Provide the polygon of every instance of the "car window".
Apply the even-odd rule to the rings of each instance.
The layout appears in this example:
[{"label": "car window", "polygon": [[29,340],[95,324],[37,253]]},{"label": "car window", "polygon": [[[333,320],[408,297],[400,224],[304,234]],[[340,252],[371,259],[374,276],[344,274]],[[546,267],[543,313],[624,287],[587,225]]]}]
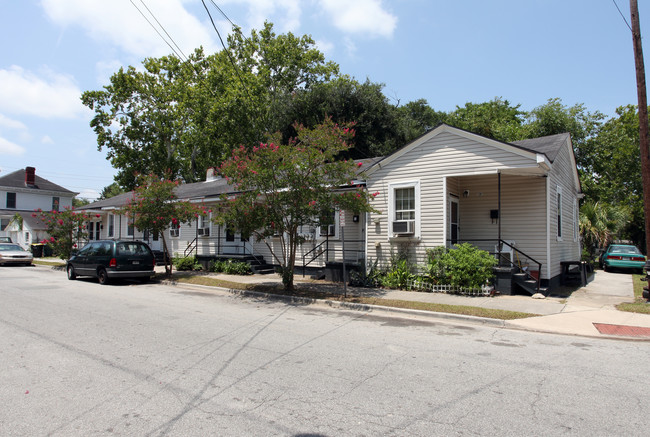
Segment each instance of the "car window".
[{"label": "car window", "polygon": [[612,246],[612,247],[609,252],[613,252],[625,254],[641,254],[641,253],[637,247],[633,246]]},{"label": "car window", "polygon": [[15,251],[17,250],[22,251],[23,249],[19,245],[15,244],[0,244],[0,251]]},{"label": "car window", "polygon": [[141,243],[133,242],[125,242],[123,243],[119,243],[117,247],[117,255],[149,255],[148,247]]},{"label": "car window", "polygon": [[107,242],[102,242],[104,243],[96,243],[97,247],[96,252],[95,250],[95,255],[100,256],[106,256],[111,254],[111,243]]},{"label": "car window", "polygon": [[83,247],[83,248],[79,250],[78,255],[88,255],[90,250],[91,250],[92,244],[89,244]]}]

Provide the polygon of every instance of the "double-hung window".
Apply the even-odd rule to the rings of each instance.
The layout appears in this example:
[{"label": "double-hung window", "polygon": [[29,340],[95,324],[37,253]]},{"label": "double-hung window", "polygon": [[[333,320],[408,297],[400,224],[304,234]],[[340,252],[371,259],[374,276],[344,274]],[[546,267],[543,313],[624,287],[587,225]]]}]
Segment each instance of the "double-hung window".
[{"label": "double-hung window", "polygon": [[418,237],[420,232],[420,185],[419,181],[412,181],[389,184],[389,237]]},{"label": "double-hung window", "polygon": [[6,208],[11,209],[15,209],[16,207],[16,193],[8,192],[6,194]]}]

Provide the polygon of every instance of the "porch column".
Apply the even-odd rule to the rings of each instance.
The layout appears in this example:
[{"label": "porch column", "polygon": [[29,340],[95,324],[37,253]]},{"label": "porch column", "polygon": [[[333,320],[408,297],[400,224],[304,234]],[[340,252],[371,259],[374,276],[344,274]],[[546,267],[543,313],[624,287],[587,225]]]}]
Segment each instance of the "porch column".
[{"label": "porch column", "polygon": [[498,240],[497,244],[498,250],[499,264],[501,261],[501,175],[500,170],[497,174],[498,180]]}]

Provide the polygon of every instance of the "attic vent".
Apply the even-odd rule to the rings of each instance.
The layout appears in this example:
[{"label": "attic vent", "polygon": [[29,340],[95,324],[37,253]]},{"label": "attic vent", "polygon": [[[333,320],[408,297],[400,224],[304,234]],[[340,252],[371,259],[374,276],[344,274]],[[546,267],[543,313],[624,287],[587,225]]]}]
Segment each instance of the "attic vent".
[{"label": "attic vent", "polygon": [[25,172],[25,182],[26,186],[33,187],[35,186],[35,168],[33,167],[26,167]]}]

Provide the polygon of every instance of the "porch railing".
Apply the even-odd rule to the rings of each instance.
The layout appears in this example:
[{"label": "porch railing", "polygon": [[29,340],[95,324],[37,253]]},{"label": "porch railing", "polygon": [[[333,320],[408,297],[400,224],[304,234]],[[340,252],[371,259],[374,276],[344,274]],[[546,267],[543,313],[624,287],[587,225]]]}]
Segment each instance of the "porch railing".
[{"label": "porch railing", "polygon": [[[479,239],[463,240],[457,239],[452,243],[452,240],[447,240],[449,244],[464,243],[467,242],[475,245],[480,249],[485,250],[496,256],[499,266],[506,266],[512,268],[516,268],[519,273],[523,273],[527,279],[535,282],[535,289],[538,294],[540,292],[542,263],[517,248],[506,240],[501,239]],[[533,274],[532,266],[537,267],[536,274]],[[512,256],[505,255],[512,253]]]},{"label": "porch railing", "polygon": [[332,260],[337,260],[337,255],[341,254],[340,261],[343,262],[349,262],[352,260],[346,257],[346,255],[351,253],[356,254],[355,259],[356,263],[360,259],[364,258],[365,254],[364,248],[365,240],[345,240],[346,247],[344,252],[342,245],[338,244],[335,246],[330,243],[329,239],[326,240],[317,245],[312,249],[305,253],[302,258],[303,278],[306,274],[306,268],[311,264],[321,258],[324,258],[324,264]]}]

